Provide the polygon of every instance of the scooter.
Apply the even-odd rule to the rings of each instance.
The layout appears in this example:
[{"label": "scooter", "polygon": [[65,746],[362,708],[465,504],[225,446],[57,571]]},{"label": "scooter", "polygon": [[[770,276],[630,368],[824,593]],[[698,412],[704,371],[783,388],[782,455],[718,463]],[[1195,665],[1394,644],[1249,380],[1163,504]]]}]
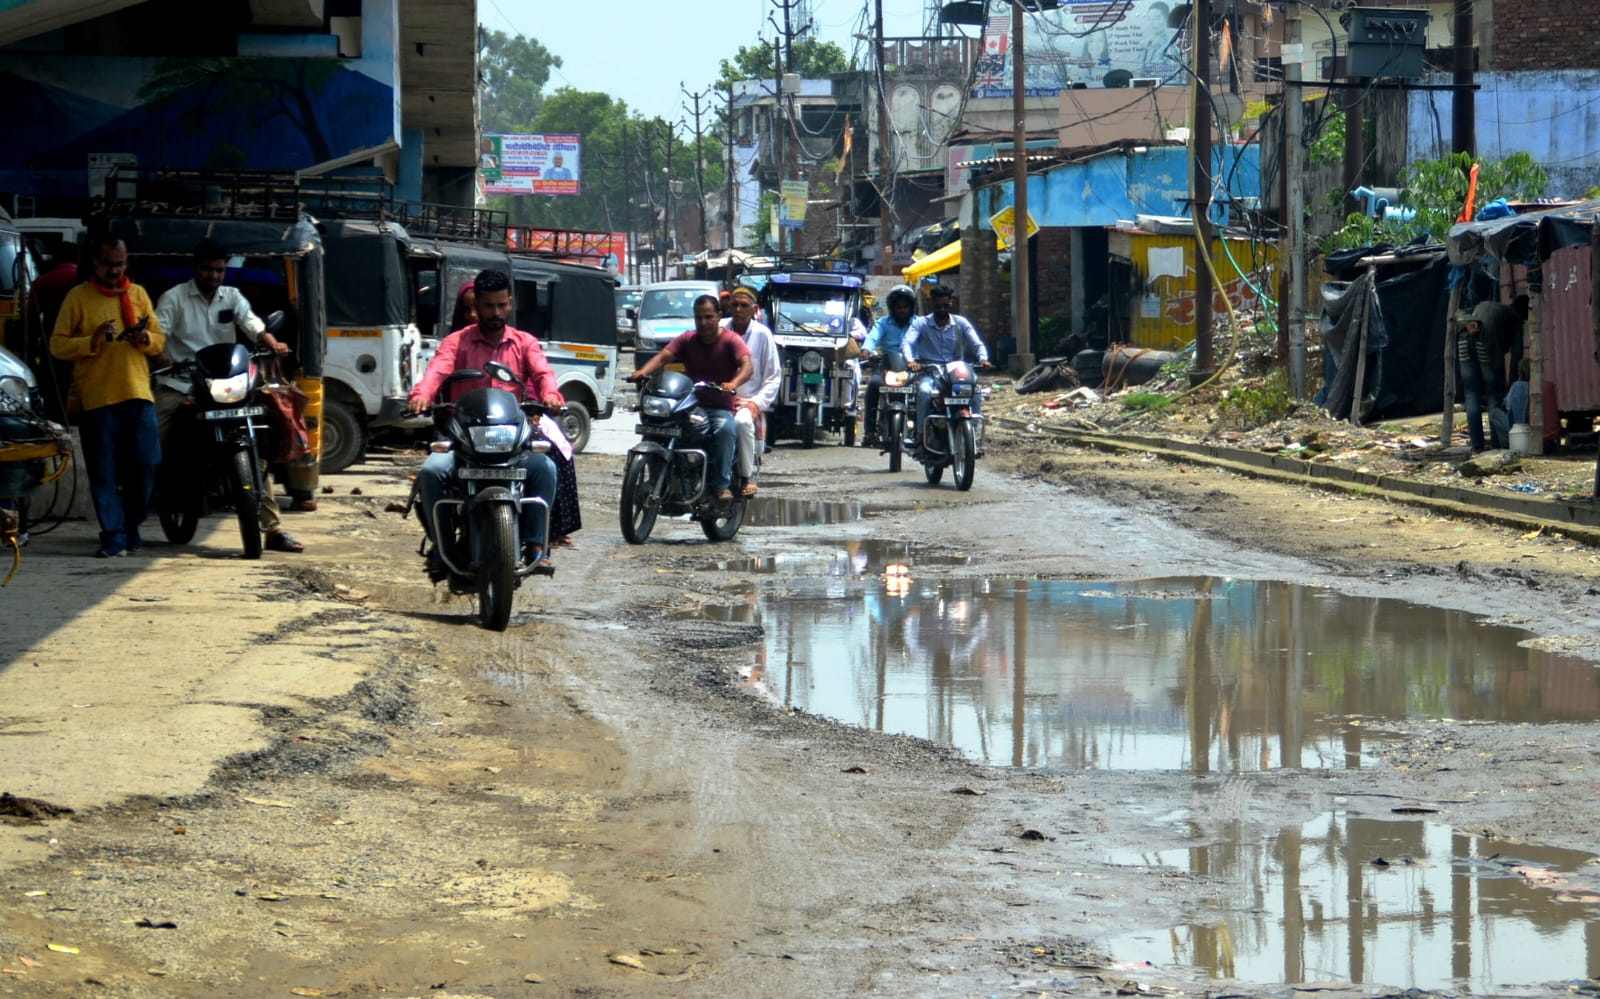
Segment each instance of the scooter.
[{"label": "scooter", "polygon": [[514,387],[515,391],[495,386],[478,387],[465,393],[459,401],[436,401],[431,410],[442,439],[431,445],[435,451],[453,451],[456,465],[443,495],[431,510],[424,509],[414,487],[409,507],[415,507],[419,521],[427,522],[453,593],[477,593],[479,623],[488,630],[503,631],[509,625],[515,591],[526,577],[542,570],[539,562],[522,560],[523,545],[519,530],[521,508],[530,504],[538,507],[548,533],[549,508],[543,498],[524,496],[525,472],[520,461],[526,451],[548,452],[551,443],[538,435],[536,418],[548,410],[540,403],[522,400],[523,384],[505,365],[490,361],[483,370],[461,369],[452,373],[440,391],[445,396],[453,383],[487,377]]},{"label": "scooter", "polygon": [[72,453],[70,433],[67,428],[46,418],[44,402],[32,373],[22,359],[0,347],[0,547],[11,550],[11,567],[0,581],[0,586],[9,584],[20,562],[22,549],[29,541],[29,500],[43,484],[59,480],[66,472]]},{"label": "scooter", "polygon": [[628,544],[646,543],[660,514],[675,516],[687,514],[699,522],[709,541],[729,542],[736,536],[745,516],[747,503],[741,492],[745,483],[736,475],[732,487],[734,499],[724,504],[709,489],[710,454],[704,449],[685,445],[709,421],[695,394],[697,389],[717,387],[706,381],[694,381],[681,372],[661,371],[640,388],[637,432],[643,439],[629,451],[621,493],[619,514],[622,533]]},{"label": "scooter", "polygon": [[[153,375],[170,375],[190,381],[190,397],[178,411],[157,475],[155,504],[165,538],[173,544],[186,544],[194,538],[201,517],[213,509],[231,506],[237,519],[245,559],[257,559],[262,555],[263,541],[259,518],[259,501],[264,485],[260,459],[260,438],[266,430],[265,407],[260,398],[263,381],[256,361],[272,354],[267,348],[253,352],[243,345],[223,343],[200,348],[195,357],[154,370]],[[284,313],[275,311],[266,319],[266,331],[275,333],[284,323]]]},{"label": "scooter", "polygon": [[868,372],[882,370],[883,383],[878,390],[878,409],[876,423],[879,452],[889,454],[889,470],[894,473],[902,470],[903,439],[914,389],[910,374],[902,368],[898,370],[885,366],[881,353],[862,356],[863,369]]},{"label": "scooter", "polygon": [[917,449],[912,456],[922,465],[928,484],[939,484],[945,468],[953,468],[953,483],[959,491],[969,491],[973,482],[983,417],[971,409],[980,390],[976,373],[966,361],[951,361],[942,364],[924,363],[917,375],[917,381],[932,380],[934,392],[925,425],[917,428]]}]

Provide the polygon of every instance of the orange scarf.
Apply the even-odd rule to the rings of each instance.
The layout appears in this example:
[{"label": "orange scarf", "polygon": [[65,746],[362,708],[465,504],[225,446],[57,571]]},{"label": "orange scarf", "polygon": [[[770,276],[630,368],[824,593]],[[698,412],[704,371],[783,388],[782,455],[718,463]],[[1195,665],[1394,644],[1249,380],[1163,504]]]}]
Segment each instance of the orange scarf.
[{"label": "orange scarf", "polygon": [[121,311],[124,327],[131,327],[136,324],[137,320],[129,292],[131,281],[125,274],[116,287],[108,289],[97,281],[93,280],[89,282],[97,292],[108,297],[121,297]]}]

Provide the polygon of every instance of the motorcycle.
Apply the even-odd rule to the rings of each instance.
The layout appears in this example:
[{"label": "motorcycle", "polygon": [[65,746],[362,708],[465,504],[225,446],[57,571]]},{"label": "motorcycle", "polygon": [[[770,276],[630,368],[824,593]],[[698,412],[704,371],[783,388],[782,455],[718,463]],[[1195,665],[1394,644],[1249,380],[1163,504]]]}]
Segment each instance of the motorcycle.
[{"label": "motorcycle", "polygon": [[[271,356],[270,348],[253,352],[241,344],[219,343],[202,348],[195,357],[156,369],[152,374],[174,376],[191,382],[190,396],[178,412],[157,473],[154,503],[165,538],[172,544],[188,544],[196,533],[200,519],[213,509],[231,506],[238,521],[244,558],[259,559],[264,546],[259,519],[259,501],[264,485],[260,460],[266,410],[260,395],[264,383],[256,360]],[[275,333],[284,323],[284,313],[275,311],[266,319],[266,331]]]},{"label": "motorcycle", "polygon": [[0,546],[12,550],[12,563],[0,586],[9,584],[20,562],[22,549],[29,541],[29,500],[43,484],[57,481],[65,474],[72,454],[70,431],[44,417],[45,405],[32,372],[19,357],[0,347]]},{"label": "motorcycle", "polygon": [[925,425],[917,428],[917,449],[912,456],[923,466],[927,482],[936,485],[941,481],[945,467],[953,468],[953,483],[959,491],[969,491],[973,482],[983,416],[972,411],[972,404],[980,390],[976,373],[966,361],[953,361],[940,364],[924,363],[916,376],[917,380],[932,379],[934,392]]},{"label": "motorcycle", "polygon": [[719,502],[709,488],[710,456],[706,449],[685,446],[686,440],[706,425],[709,418],[695,396],[698,388],[715,388],[710,382],[694,381],[681,372],[661,371],[640,389],[638,409],[640,421],[635,430],[643,439],[630,450],[624,476],[619,509],[622,534],[628,543],[637,545],[647,542],[659,514],[674,516],[687,514],[699,522],[708,540],[719,542],[732,541],[742,524],[748,503],[741,493],[745,483],[736,475],[732,487],[735,499],[728,503]]},{"label": "motorcycle", "polygon": [[516,589],[526,577],[540,570],[539,563],[522,561],[519,529],[521,509],[530,504],[540,507],[547,537],[550,510],[543,498],[524,496],[525,473],[520,461],[524,451],[548,452],[551,443],[538,435],[535,419],[548,409],[540,403],[522,401],[523,385],[507,367],[491,360],[482,370],[462,369],[453,372],[440,389],[443,396],[454,383],[488,377],[515,387],[515,391],[488,385],[471,390],[459,400],[437,402],[431,407],[436,427],[445,438],[432,444],[435,451],[454,451],[455,467],[444,494],[431,510],[424,509],[415,487],[408,508],[415,508],[419,520],[428,524],[452,592],[477,594],[480,625],[499,632],[508,627]]},{"label": "motorcycle", "polygon": [[914,391],[911,376],[907,371],[885,367],[881,354],[863,355],[863,368],[866,373],[882,369],[883,383],[878,392],[878,411],[876,418],[879,452],[889,454],[889,471],[901,472],[902,464],[903,438]]}]

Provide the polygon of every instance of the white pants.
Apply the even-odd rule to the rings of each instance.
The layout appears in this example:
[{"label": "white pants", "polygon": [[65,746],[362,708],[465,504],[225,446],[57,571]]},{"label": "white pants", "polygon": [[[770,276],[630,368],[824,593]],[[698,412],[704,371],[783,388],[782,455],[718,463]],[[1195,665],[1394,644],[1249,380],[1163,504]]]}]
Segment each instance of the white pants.
[{"label": "white pants", "polygon": [[735,413],[735,423],[737,439],[736,460],[736,470],[738,475],[747,479],[753,475],[756,440],[755,414],[747,407],[740,404]]}]

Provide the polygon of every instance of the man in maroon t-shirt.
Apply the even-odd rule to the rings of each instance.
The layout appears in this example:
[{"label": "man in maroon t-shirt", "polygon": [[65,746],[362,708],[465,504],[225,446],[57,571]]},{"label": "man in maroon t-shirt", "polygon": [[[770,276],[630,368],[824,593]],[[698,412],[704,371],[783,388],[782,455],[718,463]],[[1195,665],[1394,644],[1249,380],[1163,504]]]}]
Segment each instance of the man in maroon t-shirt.
[{"label": "man in maroon t-shirt", "polygon": [[711,467],[709,486],[720,502],[732,502],[732,470],[736,441],[736,431],[733,408],[735,390],[753,374],[749,349],[741,336],[720,326],[720,304],[714,296],[704,295],[696,299],[693,306],[695,329],[678,336],[632,375],[631,381],[640,384],[668,364],[681,363],[690,379],[712,383],[721,389],[705,388],[698,390],[698,397],[709,418],[704,434],[707,441]]}]

